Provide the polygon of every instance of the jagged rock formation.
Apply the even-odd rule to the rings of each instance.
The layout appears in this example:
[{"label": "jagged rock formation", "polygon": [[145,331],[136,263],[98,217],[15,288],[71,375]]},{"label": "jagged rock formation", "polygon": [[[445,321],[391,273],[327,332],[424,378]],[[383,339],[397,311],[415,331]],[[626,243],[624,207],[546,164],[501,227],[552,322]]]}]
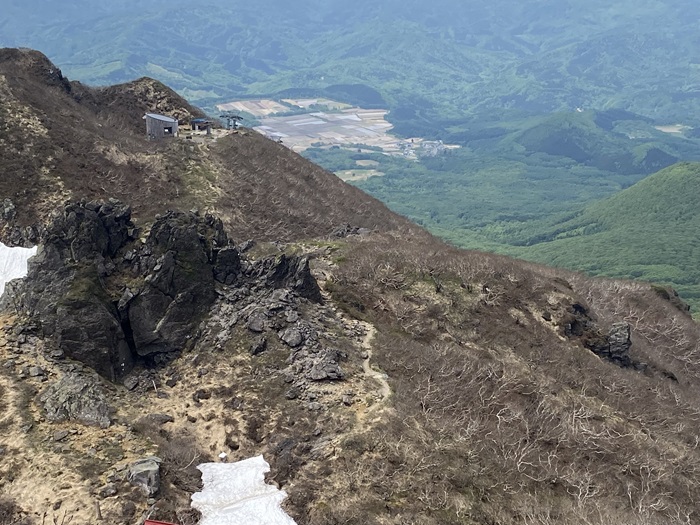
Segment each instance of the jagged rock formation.
[{"label": "jagged rock formation", "polygon": [[622,367],[631,367],[641,371],[647,369],[647,364],[636,360],[629,354],[632,346],[630,325],[623,321],[613,323],[606,335],[590,315],[589,310],[579,303],[574,303],[569,309],[564,327],[564,333],[567,337],[581,340],[584,346],[598,356]]},{"label": "jagged rock formation", "polygon": [[44,336],[50,336],[66,356],[84,363],[110,379],[121,379],[130,372],[138,358],[182,350],[190,344],[195,328],[209,311],[217,296],[217,287],[232,286],[242,279],[272,288],[283,288],[314,301],[321,301],[320,291],[309,270],[308,258],[282,256],[264,259],[257,265],[247,264],[229,240],[219,219],[194,213],[168,212],[157,219],[143,240],[138,238],[141,232],[131,220],[131,208],[113,199],[108,202],[81,202],[67,205],[56,213],[41,234],[39,254],[32,260],[27,279],[17,285],[5,298],[19,311],[38,321]]}]

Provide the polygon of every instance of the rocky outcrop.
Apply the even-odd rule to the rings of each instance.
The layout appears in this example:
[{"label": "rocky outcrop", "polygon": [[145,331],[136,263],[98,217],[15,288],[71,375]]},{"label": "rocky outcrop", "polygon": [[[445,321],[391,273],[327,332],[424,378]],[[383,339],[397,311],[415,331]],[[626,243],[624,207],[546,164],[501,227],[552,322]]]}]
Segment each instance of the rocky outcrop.
[{"label": "rocky outcrop", "polygon": [[[140,257],[145,275],[143,283],[133,294],[133,298],[121,303],[120,315],[128,324],[135,351],[142,356],[184,348],[198,320],[207,312],[215,298],[215,267],[224,268],[219,273],[232,283],[236,277],[233,268],[231,250],[221,222],[209,216],[203,219],[195,214],[169,212],[166,216],[159,218],[152,228]],[[224,248],[224,262],[216,261],[220,248]]]},{"label": "rocky outcrop", "polygon": [[113,260],[117,253],[126,242],[132,240],[135,229],[130,219],[130,209],[117,201],[108,203],[78,203],[68,205],[53,216],[41,235],[41,242],[37,255],[30,261],[28,276],[13,292],[13,302],[18,309],[38,321],[44,336],[50,336],[66,355],[89,365],[102,374],[114,378],[132,366],[131,352],[116,310],[104,286],[104,279],[116,269]]},{"label": "rocky outcrop", "polygon": [[233,285],[241,271],[241,258],[237,249],[233,247],[228,247],[219,251],[214,268],[214,279],[220,283],[227,285]]},{"label": "rocky outcrop", "polygon": [[111,425],[110,414],[111,410],[108,404],[106,396],[98,378],[92,375],[73,373],[68,373],[61,379],[48,387],[39,397],[48,421],[63,421],[72,420],[87,425],[107,428]]},{"label": "rocky outcrop", "polygon": [[584,346],[598,356],[623,367],[629,367],[641,370],[646,368],[645,364],[633,360],[629,353],[632,345],[631,338],[631,329],[628,323],[624,322],[615,323],[606,335],[591,317],[587,309],[583,305],[576,303],[571,306],[564,322],[564,334],[571,339],[579,339]]},{"label": "rocky outcrop", "polygon": [[613,325],[610,330],[607,338],[608,340],[608,352],[611,358],[620,359],[629,359],[629,351],[632,344],[630,338],[631,332],[630,325],[624,321]]},{"label": "rocky outcrop", "polygon": [[40,249],[29,268],[29,276],[13,293],[13,303],[18,309],[39,321],[44,336],[50,336],[67,357],[82,361],[110,379],[119,379],[130,371],[136,358],[159,352],[170,352],[185,348],[197,323],[215,300],[215,273],[226,282],[234,282],[241,262],[232,251],[221,222],[210,216],[202,217],[195,213],[170,212],[157,219],[145,241],[137,239],[140,233],[131,220],[131,208],[117,201],[72,203],[56,213],[41,235]]},{"label": "rocky outcrop", "polygon": [[[218,296],[230,296],[252,290],[267,298],[265,304],[245,312],[249,331],[260,333],[276,326],[271,319],[283,310],[285,323],[294,323],[299,316],[290,306],[292,297],[321,302],[320,290],[310,271],[308,258],[284,255],[264,259],[255,263],[245,260],[228,238],[219,219],[194,212],[186,213],[171,211],[157,218],[145,237],[131,219],[131,209],[118,200],[106,202],[81,202],[69,204],[55,213],[40,235],[40,248],[30,265],[27,278],[12,289],[7,304],[36,321],[43,336],[51,339],[65,357],[81,361],[112,381],[126,378],[139,359],[146,358],[159,362],[163,355],[188,348],[196,337],[196,327],[207,316]],[[300,346],[306,337],[292,329],[279,335],[291,347]],[[265,350],[265,344],[257,344],[250,352],[259,353]]]},{"label": "rocky outcrop", "polygon": [[251,271],[251,275],[265,280],[268,286],[288,289],[307,299],[317,302],[322,302],[322,296],[318,284],[311,274],[308,257],[299,257],[282,255],[261,260]]},{"label": "rocky outcrop", "polygon": [[632,345],[630,336],[631,332],[629,324],[625,322],[614,323],[607,335],[602,336],[598,339],[593,339],[589,341],[588,348],[601,357],[623,367],[629,367],[641,370],[646,368],[645,364],[633,360],[629,352]]},{"label": "rocky outcrop", "polygon": [[364,228],[350,225],[346,223],[338,227],[331,232],[330,237],[343,238],[353,235],[366,235],[372,232],[368,228]]}]

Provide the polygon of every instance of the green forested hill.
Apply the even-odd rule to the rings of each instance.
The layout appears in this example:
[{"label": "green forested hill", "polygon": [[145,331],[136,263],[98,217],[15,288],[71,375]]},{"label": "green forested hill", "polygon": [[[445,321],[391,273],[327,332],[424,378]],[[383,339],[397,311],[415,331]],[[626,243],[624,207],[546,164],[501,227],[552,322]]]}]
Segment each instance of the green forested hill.
[{"label": "green forested hill", "polygon": [[197,103],[235,95],[275,93],[291,88],[322,90],[330,86],[357,85],[376,90],[393,110],[397,121],[422,121],[513,109],[540,112],[563,109],[619,107],[654,117],[676,119],[696,114],[700,103],[697,54],[696,3],[691,0],[622,0],[612,3],[600,0],[542,0],[535,2],[500,0],[486,3],[474,0],[385,0],[381,2],[333,0],[263,0],[256,2],[211,0],[193,3],[183,0],[140,2],[135,0],[58,3],[46,0],[7,0],[0,15],[0,46],[29,46],[43,50],[71,77],[98,84],[126,81],[147,74],[168,82]]},{"label": "green forested hill", "polygon": [[510,246],[527,245],[537,241],[543,232],[579,213],[587,204],[608,197],[645,177],[680,160],[700,160],[700,146],[697,140],[660,132],[645,117],[616,111],[586,111],[582,112],[562,112],[544,116],[497,122],[472,121],[462,138],[462,148],[416,162],[352,152],[314,150],[306,153],[313,160],[334,170],[352,169],[357,161],[372,158],[385,175],[355,183],[401,212],[459,246],[502,250]]},{"label": "green forested hill", "polygon": [[652,175],[610,198],[591,205],[578,217],[555,226],[536,244],[514,250],[520,256],[554,265],[582,270],[594,274],[623,277],[631,277],[657,282],[672,284],[697,310],[700,306],[700,210],[698,203],[700,192],[700,163],[680,163]]}]

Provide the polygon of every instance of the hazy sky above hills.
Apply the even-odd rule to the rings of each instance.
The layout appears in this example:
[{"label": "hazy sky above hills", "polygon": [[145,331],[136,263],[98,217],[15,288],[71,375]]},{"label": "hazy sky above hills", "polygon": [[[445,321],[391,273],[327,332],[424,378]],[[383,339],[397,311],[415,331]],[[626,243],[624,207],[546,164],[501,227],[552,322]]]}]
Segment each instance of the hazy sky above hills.
[{"label": "hazy sky above hills", "polygon": [[[647,18],[657,19],[662,14],[666,30],[674,30],[670,25],[681,18],[697,25],[700,12],[697,3],[691,0],[646,0],[610,2],[606,0],[496,0],[487,3],[480,0],[355,0],[303,0],[299,1],[263,0],[252,2],[241,0],[212,0],[193,3],[185,0],[122,0],[117,2],[102,0],[59,2],[52,0],[6,0],[0,20],[3,33],[0,38],[3,42],[29,35],[60,22],[78,23],[107,17],[129,15],[135,22],[141,16],[152,13],[176,12],[194,16],[206,10],[211,17],[259,14],[264,17],[279,15],[296,22],[310,21],[320,29],[345,25],[349,26],[358,19],[378,18],[394,20],[413,20],[428,26],[469,27],[483,31],[490,30],[493,23],[520,21],[524,29],[533,24],[546,23],[557,18],[567,18],[583,25],[623,25],[632,21]],[[163,18],[161,22],[167,24],[167,19]]]}]

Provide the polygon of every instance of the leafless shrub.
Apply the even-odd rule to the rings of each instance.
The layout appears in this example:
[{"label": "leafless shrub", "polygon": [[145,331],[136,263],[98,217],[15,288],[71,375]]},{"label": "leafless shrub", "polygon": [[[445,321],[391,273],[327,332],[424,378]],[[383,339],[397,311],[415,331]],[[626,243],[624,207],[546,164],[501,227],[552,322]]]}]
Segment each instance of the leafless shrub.
[{"label": "leafless shrub", "polygon": [[[339,285],[357,293],[372,321],[380,325],[373,354],[390,379],[396,416],[365,434],[361,443],[373,443],[372,447],[342,446],[348,460],[338,473],[357,495],[380,493],[387,502],[400,502],[403,518],[415,523],[444,523],[446,516],[482,516],[484,522],[543,524],[636,524],[687,523],[700,499],[698,472],[697,394],[671,378],[692,366],[697,353],[697,327],[676,307],[666,303],[643,284],[587,279],[577,274],[516,263],[501,257],[452,250],[425,242],[419,249],[403,250],[393,235],[378,235],[349,242],[347,259],[336,276]],[[558,317],[574,303],[583,304],[601,332],[621,320],[631,324],[635,356],[652,366],[646,374],[604,362],[576,342],[563,339]],[[550,309],[561,312],[546,326],[531,313]],[[510,313],[514,308],[522,313],[514,318]]]},{"label": "leafless shrub", "polygon": [[185,435],[162,440],[159,444],[158,453],[162,460],[162,470],[164,478],[169,481],[177,488],[191,494],[201,490],[201,474],[195,466],[209,459],[199,449],[194,439]]}]

